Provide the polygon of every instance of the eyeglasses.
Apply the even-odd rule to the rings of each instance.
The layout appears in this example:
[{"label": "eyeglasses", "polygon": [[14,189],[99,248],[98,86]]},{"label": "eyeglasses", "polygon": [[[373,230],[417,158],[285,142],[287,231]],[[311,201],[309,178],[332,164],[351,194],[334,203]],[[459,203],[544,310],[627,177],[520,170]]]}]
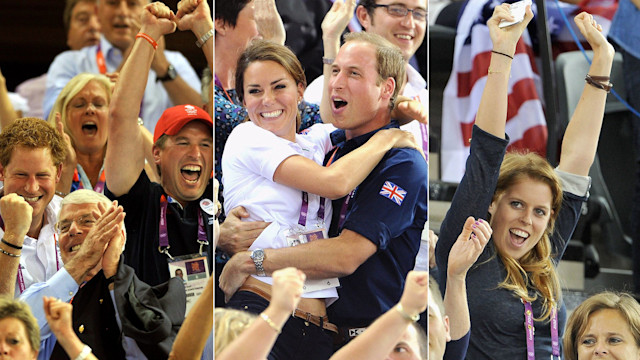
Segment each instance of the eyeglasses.
[{"label": "eyeglasses", "polygon": [[378,4],[373,5],[374,8],[385,7],[387,11],[391,16],[400,17],[404,17],[410,12],[412,13],[413,17],[416,21],[426,21],[427,16],[429,11],[419,8],[413,9],[409,9],[401,5],[394,4],[388,5]]},{"label": "eyeglasses", "polygon": [[75,222],[77,226],[83,229],[87,229],[92,228],[96,221],[91,214],[86,214],[72,220],[63,220],[56,223],[55,227],[58,233],[62,235],[68,233],[73,222]]}]

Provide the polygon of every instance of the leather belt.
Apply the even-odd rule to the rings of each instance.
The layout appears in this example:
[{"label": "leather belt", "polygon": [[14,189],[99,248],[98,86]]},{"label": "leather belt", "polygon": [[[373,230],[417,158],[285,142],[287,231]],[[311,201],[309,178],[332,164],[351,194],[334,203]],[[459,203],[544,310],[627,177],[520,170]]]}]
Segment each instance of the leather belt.
[{"label": "leather belt", "polygon": [[[296,308],[292,314],[292,316],[303,320],[311,323],[317,326],[335,333],[338,334],[338,327],[334,324],[330,323],[327,315],[323,316],[319,316],[300,310]],[[253,293],[269,301],[271,298],[270,294],[256,286],[247,284],[243,284],[237,291],[245,291]]]}]

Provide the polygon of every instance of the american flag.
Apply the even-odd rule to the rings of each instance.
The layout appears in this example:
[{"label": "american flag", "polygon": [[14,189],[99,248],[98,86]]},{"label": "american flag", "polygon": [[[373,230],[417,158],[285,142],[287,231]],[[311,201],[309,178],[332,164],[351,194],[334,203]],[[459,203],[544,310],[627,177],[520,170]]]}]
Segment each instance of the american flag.
[{"label": "american flag", "polygon": [[[494,7],[503,2],[494,0],[469,0],[459,21],[455,43],[452,72],[443,94],[441,158],[442,180],[450,182],[459,182],[463,176],[466,159],[469,153],[469,142],[476,114],[484,87],[491,55],[492,45],[486,21],[491,17]],[[506,131],[510,138],[509,150],[526,149],[546,156],[547,129],[542,100],[542,85],[529,33],[525,31],[517,45],[512,67],[509,86]],[[549,3],[549,23],[552,38],[560,42],[568,37],[568,31],[559,15],[560,10],[568,15],[569,20],[573,25],[573,16],[584,9],[594,11],[595,7],[574,6],[568,7],[562,6],[559,11],[554,3]],[[607,29],[613,14],[609,8],[605,11],[600,11],[595,19]],[[611,3],[617,0],[593,0],[590,2]],[[529,26],[535,26],[535,18]],[[532,8],[536,13],[535,3]]]},{"label": "american flag", "polygon": [[381,195],[389,199],[398,205],[401,205],[407,192],[392,182],[390,181],[385,181],[379,193]]}]

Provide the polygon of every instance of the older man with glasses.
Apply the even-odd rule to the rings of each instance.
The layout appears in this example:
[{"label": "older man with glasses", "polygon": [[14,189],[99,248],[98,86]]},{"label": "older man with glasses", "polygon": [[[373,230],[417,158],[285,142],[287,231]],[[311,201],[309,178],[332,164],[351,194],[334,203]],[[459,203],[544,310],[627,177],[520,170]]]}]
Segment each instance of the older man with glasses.
[{"label": "older man with glasses", "polygon": [[153,289],[138,279],[131,268],[119,262],[126,238],[123,208],[103,195],[88,189],[82,189],[74,192],[64,198],[55,228],[59,238],[58,245],[64,266],[52,277],[45,282],[35,284],[27,289],[19,298],[30,305],[41,329],[41,341],[39,359],[50,359],[65,358],[65,353],[47,324],[43,306],[43,296],[54,297],[74,304],[72,319],[76,334],[98,358],[167,358],[180,325],[185,317],[186,296],[181,279],[172,280]]}]

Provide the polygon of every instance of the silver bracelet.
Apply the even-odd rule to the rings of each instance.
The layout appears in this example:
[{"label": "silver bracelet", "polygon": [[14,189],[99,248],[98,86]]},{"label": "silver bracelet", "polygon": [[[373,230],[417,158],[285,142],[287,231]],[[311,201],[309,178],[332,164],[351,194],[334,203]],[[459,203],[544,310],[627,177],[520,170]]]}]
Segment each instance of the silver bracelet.
[{"label": "silver bracelet", "polygon": [[206,42],[208,40],[214,35],[214,30],[213,28],[201,36],[195,43],[198,48],[201,48]]},{"label": "silver bracelet", "polygon": [[20,254],[16,254],[10,253],[1,248],[0,247],[0,252],[11,257],[18,257],[22,256]]},{"label": "silver bracelet", "polygon": [[89,346],[85,344],[81,352],[74,360],[85,360],[92,351],[92,350]]}]

